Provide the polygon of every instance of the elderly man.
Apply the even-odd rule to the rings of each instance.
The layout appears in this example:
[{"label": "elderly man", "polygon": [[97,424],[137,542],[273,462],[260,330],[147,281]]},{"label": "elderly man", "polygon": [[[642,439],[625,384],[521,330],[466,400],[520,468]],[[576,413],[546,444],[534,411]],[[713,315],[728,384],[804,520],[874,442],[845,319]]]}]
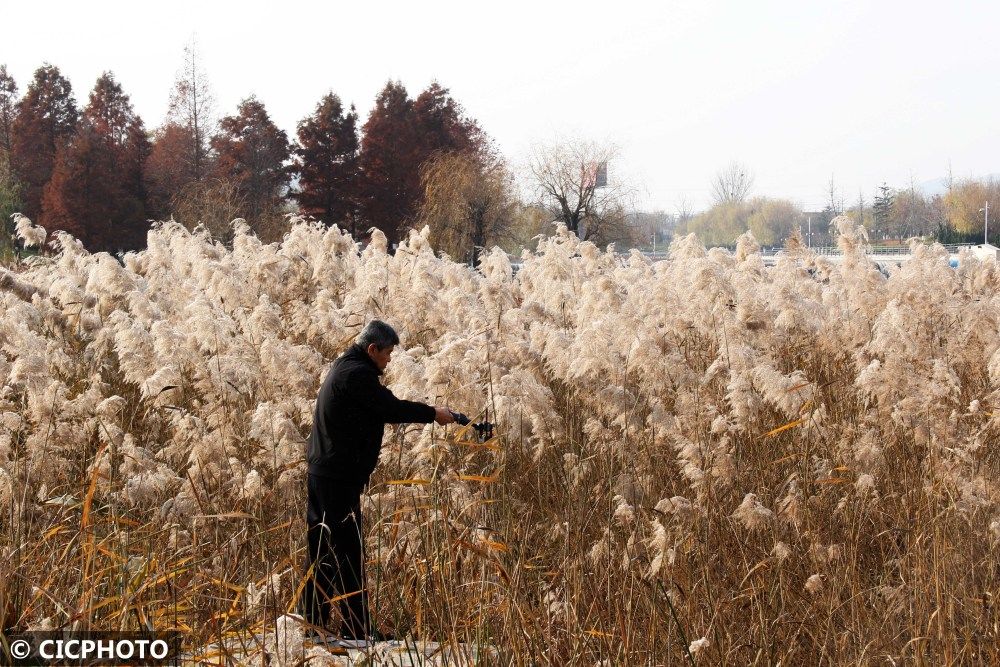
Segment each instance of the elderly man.
[{"label": "elderly man", "polygon": [[310,575],[303,592],[303,614],[309,623],[325,630],[331,614],[331,599],[340,595],[340,609],[345,622],[340,636],[359,645],[384,638],[371,627],[364,571],[365,558],[360,506],[360,496],[377,464],[385,423],[453,423],[451,410],[396,398],[379,380],[399,340],[397,333],[386,323],[374,319],[365,328],[350,348],[334,362],[319,392],[307,453],[308,473],[308,497],[307,516]]}]

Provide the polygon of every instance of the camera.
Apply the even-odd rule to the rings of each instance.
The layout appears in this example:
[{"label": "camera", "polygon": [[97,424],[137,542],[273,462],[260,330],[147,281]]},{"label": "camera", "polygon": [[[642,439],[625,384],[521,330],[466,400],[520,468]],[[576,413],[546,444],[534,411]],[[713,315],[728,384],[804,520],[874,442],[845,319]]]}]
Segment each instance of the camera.
[{"label": "camera", "polygon": [[[487,421],[472,424],[472,427],[475,431],[477,435],[477,442],[482,443],[493,437],[494,425]],[[449,410],[457,423],[463,426],[469,425],[471,421],[466,415]]]}]

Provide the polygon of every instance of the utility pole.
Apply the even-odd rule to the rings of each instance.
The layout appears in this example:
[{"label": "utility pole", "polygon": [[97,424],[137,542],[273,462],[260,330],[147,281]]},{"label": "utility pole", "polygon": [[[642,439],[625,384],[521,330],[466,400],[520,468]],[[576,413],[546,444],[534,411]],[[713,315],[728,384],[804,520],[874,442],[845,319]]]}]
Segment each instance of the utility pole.
[{"label": "utility pole", "polygon": [[985,212],[984,227],[984,244],[988,244],[988,219],[989,205],[989,201],[987,200],[984,207],[979,210],[979,212]]},{"label": "utility pole", "polygon": [[811,215],[807,219],[807,247],[811,247]]}]

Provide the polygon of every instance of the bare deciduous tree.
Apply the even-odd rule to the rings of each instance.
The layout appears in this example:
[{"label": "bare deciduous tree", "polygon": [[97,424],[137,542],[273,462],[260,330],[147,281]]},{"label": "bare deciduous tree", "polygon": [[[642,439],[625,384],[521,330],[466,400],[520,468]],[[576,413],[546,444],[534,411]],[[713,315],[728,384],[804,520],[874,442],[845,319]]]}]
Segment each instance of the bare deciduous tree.
[{"label": "bare deciduous tree", "polygon": [[843,212],[844,208],[844,201],[837,191],[833,174],[832,174],[828,184],[827,197],[827,201],[825,209],[830,220]]},{"label": "bare deciduous tree", "polygon": [[572,140],[553,145],[538,145],[533,151],[529,167],[531,183],[540,205],[549,210],[554,219],[564,222],[570,230],[582,238],[600,244],[616,241],[630,241],[633,235],[626,213],[632,206],[636,191],[620,180],[611,178],[603,186],[598,177],[599,170],[606,167],[619,154],[614,146],[581,140]]},{"label": "bare deciduous tree", "polygon": [[517,204],[512,175],[503,159],[490,153],[463,151],[439,153],[428,160],[420,169],[424,195],[417,223],[430,225],[433,245],[454,257],[468,259],[473,265],[477,264],[481,249],[504,242],[514,217]]},{"label": "bare deciduous tree", "polygon": [[170,98],[167,121],[189,129],[191,144],[187,158],[191,180],[200,181],[204,179],[209,170],[209,159],[210,139],[215,130],[214,99],[206,74],[199,58],[196,42],[194,38],[184,49],[184,64],[179,72]]},{"label": "bare deciduous tree", "polygon": [[743,202],[748,196],[753,185],[754,177],[752,173],[745,165],[734,161],[716,175],[712,183],[712,192],[716,204],[727,204]]}]

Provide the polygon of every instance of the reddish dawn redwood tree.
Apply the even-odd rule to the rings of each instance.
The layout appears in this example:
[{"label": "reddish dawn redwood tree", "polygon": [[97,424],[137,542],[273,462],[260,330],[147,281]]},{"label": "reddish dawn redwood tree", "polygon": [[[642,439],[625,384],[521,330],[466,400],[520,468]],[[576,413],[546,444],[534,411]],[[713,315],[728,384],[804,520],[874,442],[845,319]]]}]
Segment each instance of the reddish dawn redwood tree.
[{"label": "reddish dawn redwood tree", "polygon": [[70,82],[62,75],[57,67],[46,64],[35,71],[33,79],[24,96],[18,104],[12,134],[11,162],[22,186],[23,212],[30,218],[37,219],[41,211],[42,192],[52,175],[57,149],[70,138],[75,130],[78,114]]},{"label": "reddish dawn redwood tree", "polygon": [[398,241],[402,235],[401,225],[414,211],[414,204],[419,192],[419,173],[420,144],[414,119],[412,101],[402,83],[389,81],[376,99],[376,104],[364,126],[359,160],[362,180],[361,210],[366,224],[382,229],[391,244]]},{"label": "reddish dawn redwood tree", "polygon": [[174,200],[184,189],[197,180],[196,173],[191,164],[192,146],[195,142],[193,132],[188,126],[168,121],[156,131],[148,160],[145,164],[145,185],[147,193],[147,208],[149,215],[155,219],[166,219],[174,210]]},{"label": "reddish dawn redwood tree", "polygon": [[246,215],[253,225],[254,219],[264,214],[272,214],[278,207],[289,183],[291,171],[287,164],[290,158],[291,149],[285,132],[276,127],[270,118],[263,104],[253,96],[240,103],[236,115],[226,117],[220,121],[220,132],[212,140],[211,144],[217,155],[213,174],[215,178],[233,183],[239,195],[246,203]]},{"label": "reddish dawn redwood tree", "polygon": [[475,120],[466,117],[460,104],[451,97],[448,89],[434,82],[414,100],[413,109],[420,136],[423,141],[421,162],[425,161],[433,152],[459,152],[484,150],[486,143],[485,137]]},{"label": "reddish dawn redwood tree", "polygon": [[146,233],[143,169],[150,147],[142,121],[135,112],[129,99],[111,73],[105,73],[97,81],[78,127],[71,140],[60,148],[52,178],[44,190],[42,224],[53,229],[64,229],[81,239],[90,250],[125,250],[140,247]]},{"label": "reddish dawn redwood tree", "polygon": [[89,250],[94,251],[107,249],[99,246],[111,235],[110,221],[114,213],[114,202],[118,193],[114,186],[116,165],[112,154],[90,123],[83,121],[71,140],[59,150],[51,180],[44,189],[42,225],[51,230],[63,230],[80,239]]},{"label": "reddish dawn redwood tree", "polygon": [[435,152],[480,150],[484,143],[482,133],[475,122],[465,117],[460,105],[452,99],[446,89],[434,83],[414,101],[399,82],[389,82],[376,99],[376,104],[364,127],[360,158],[362,185],[361,210],[366,223],[377,227],[385,233],[391,243],[398,242],[402,237],[407,225],[414,219],[420,206],[422,189],[420,179],[420,168]]},{"label": "reddish dawn redwood tree", "polygon": [[149,229],[148,193],[145,180],[145,165],[151,154],[152,146],[149,134],[141,118],[136,114],[135,122],[130,125],[120,163],[123,170],[124,189],[127,199],[137,209],[123,220],[136,221],[129,228],[132,235],[128,248],[145,248],[146,235]]},{"label": "reddish dawn redwood tree", "polygon": [[294,195],[302,213],[318,218],[327,224],[336,223],[356,236],[358,219],[359,176],[358,165],[359,142],[357,132],[357,114],[353,106],[345,115],[340,97],[330,92],[319,102],[314,113],[298,124],[298,146],[295,150],[295,170],[299,176],[299,192]]}]

